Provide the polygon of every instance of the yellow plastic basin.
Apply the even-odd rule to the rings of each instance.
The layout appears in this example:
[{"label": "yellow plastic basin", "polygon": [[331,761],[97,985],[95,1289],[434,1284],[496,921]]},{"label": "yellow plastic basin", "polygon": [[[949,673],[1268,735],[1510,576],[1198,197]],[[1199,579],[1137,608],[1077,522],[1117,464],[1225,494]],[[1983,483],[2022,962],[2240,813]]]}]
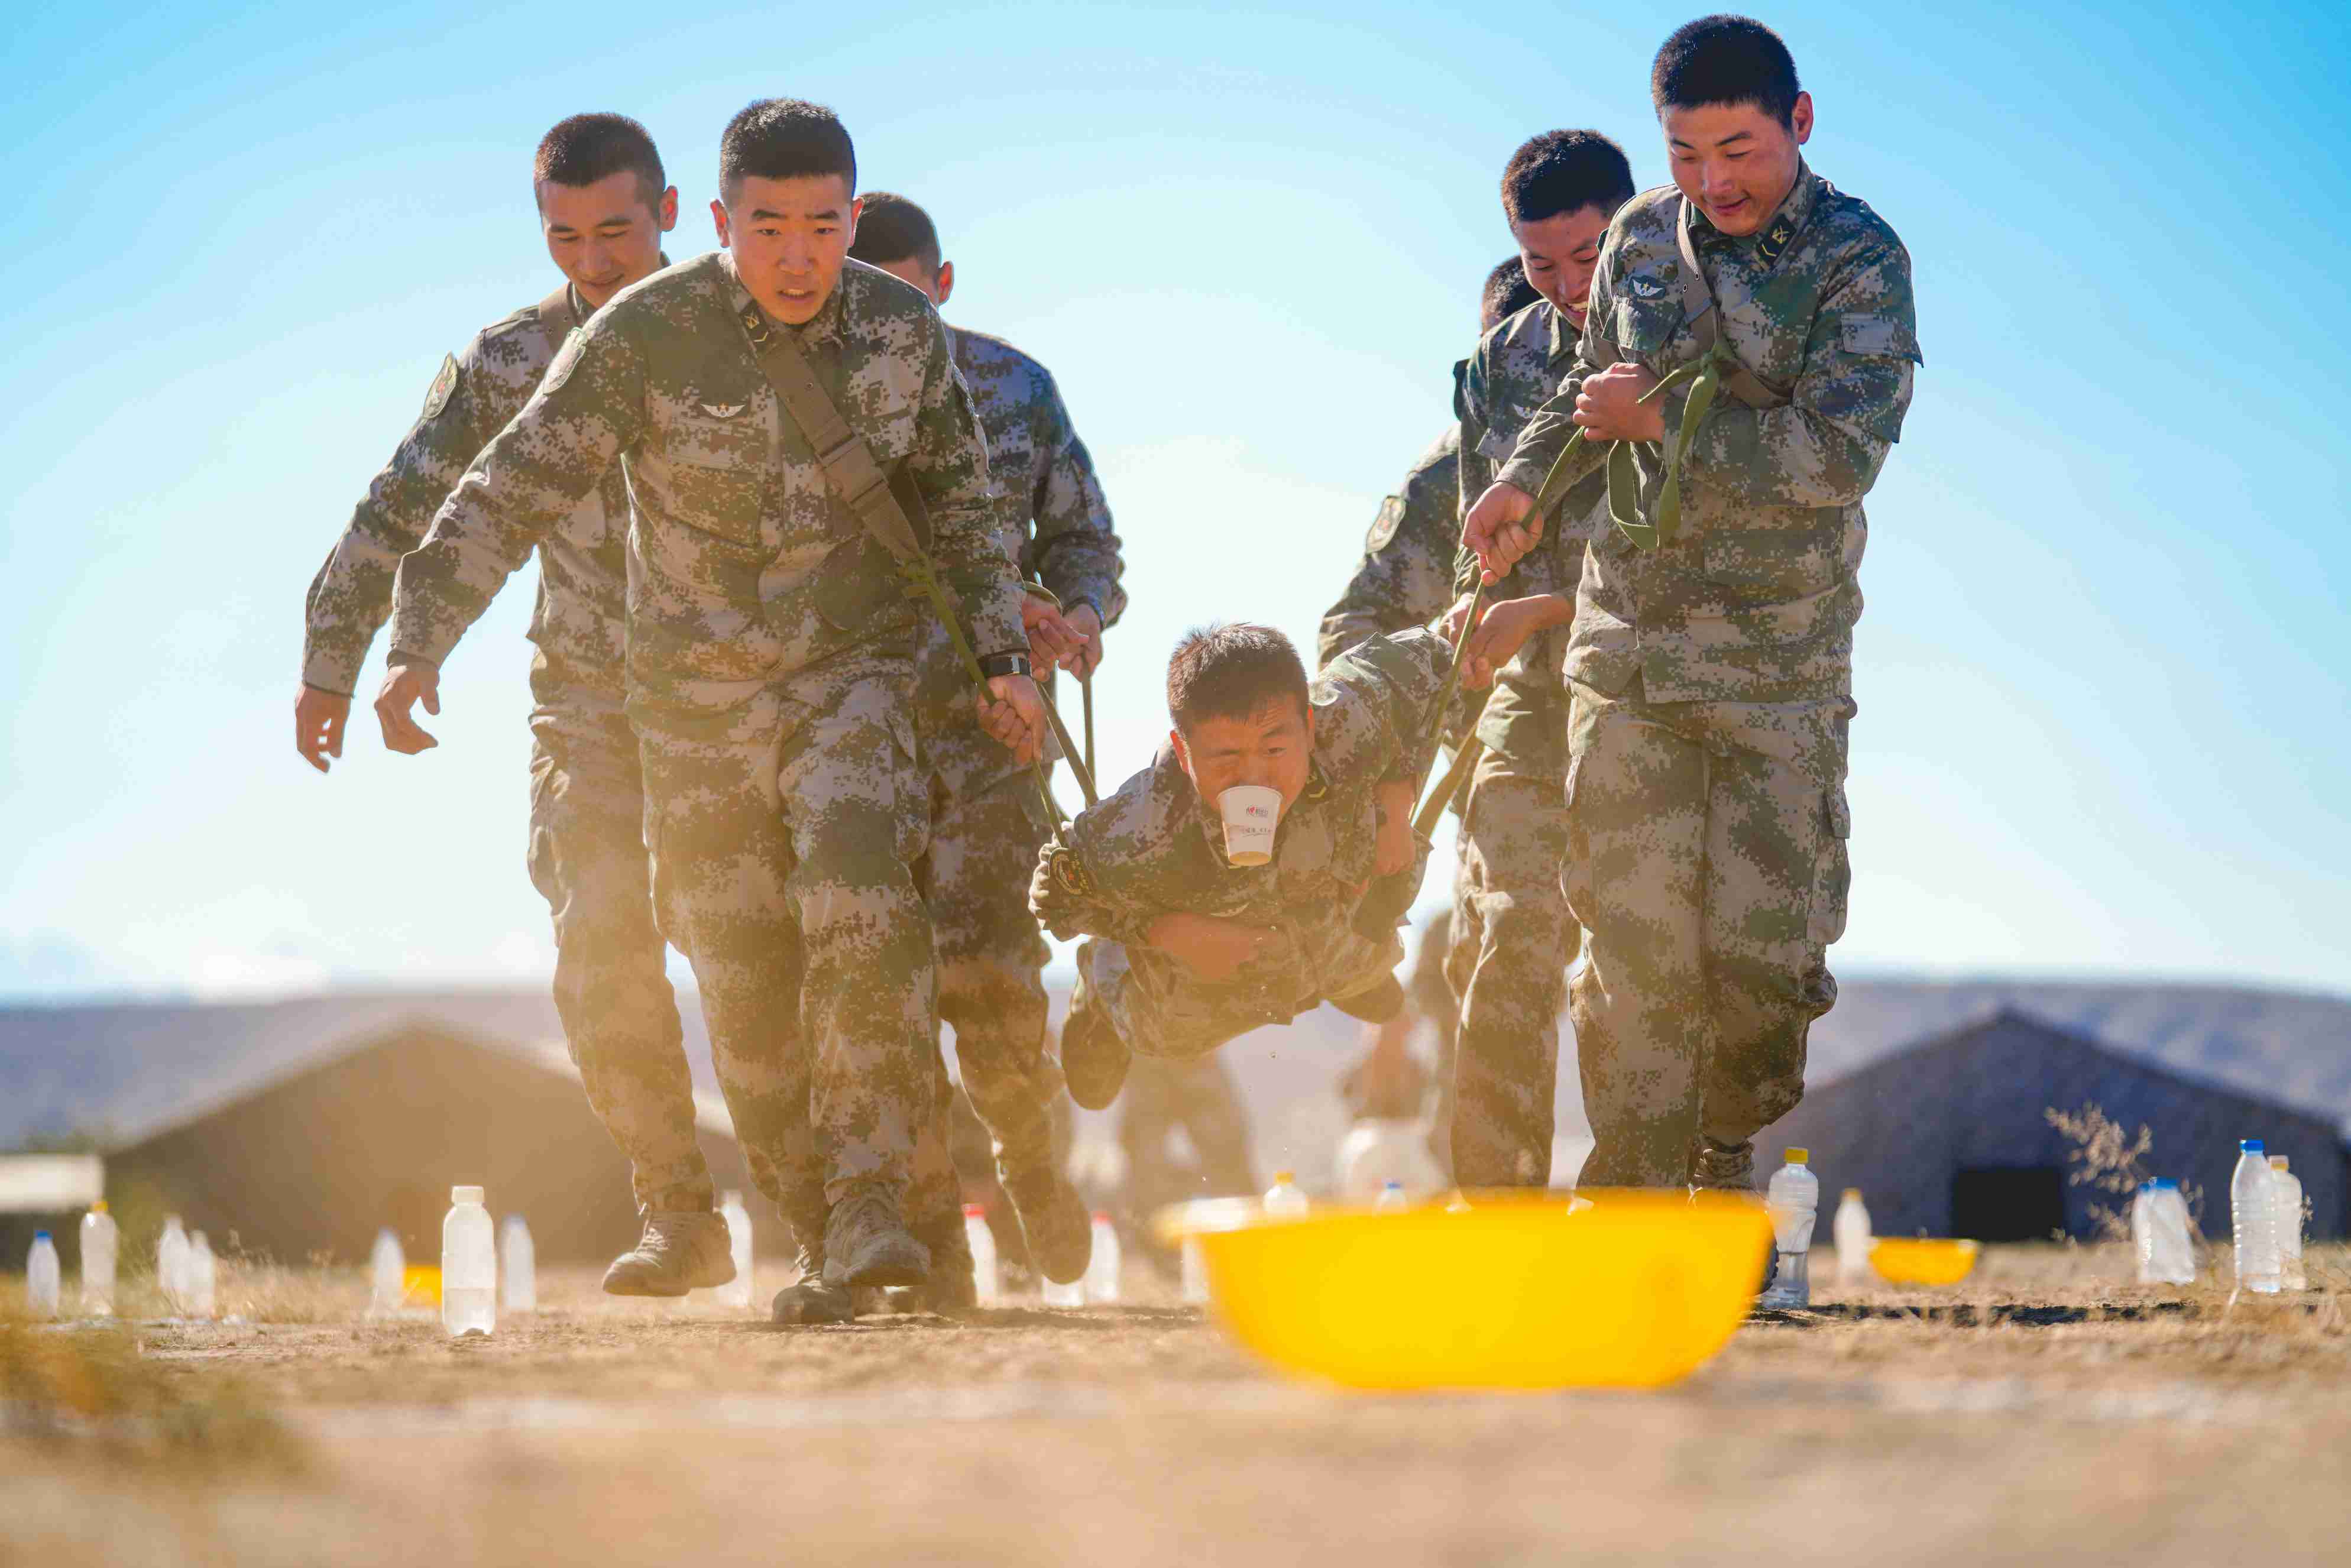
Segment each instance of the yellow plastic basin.
[{"label": "yellow plastic basin", "polygon": [[1963,1239],[1888,1238],[1875,1240],[1871,1251],[1871,1264],[1883,1280],[1895,1284],[1938,1286],[1955,1283],[1966,1278],[1976,1263],[1980,1249],[1977,1241]]},{"label": "yellow plastic basin", "polygon": [[1735,1194],[1593,1190],[1576,1195],[1469,1193],[1465,1207],[1442,1202],[1391,1212],[1355,1207],[1320,1207],[1302,1217],[1268,1217],[1253,1199],[1178,1206],[1159,1216],[1163,1237],[1198,1240],[1217,1314],[1241,1343],[1282,1368],[1363,1389],[1655,1387],[1684,1377],[1717,1352],[1747,1315],[1772,1233],[1761,1202]]}]

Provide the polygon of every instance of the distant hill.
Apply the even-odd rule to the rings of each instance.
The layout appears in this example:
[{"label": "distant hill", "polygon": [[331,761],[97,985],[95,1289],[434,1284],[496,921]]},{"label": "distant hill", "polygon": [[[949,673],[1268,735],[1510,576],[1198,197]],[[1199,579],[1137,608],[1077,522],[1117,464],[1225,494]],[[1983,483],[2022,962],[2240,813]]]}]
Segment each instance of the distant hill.
[{"label": "distant hill", "polygon": [[[0,1008],[0,1148],[38,1135],[91,1132],[111,1144],[128,1141],[230,1101],[409,1019],[429,1019],[490,1040],[541,1048],[560,1036],[547,992],[534,989],[335,994],[250,1004],[106,1002]],[[1815,1028],[1809,1080],[1825,1083],[1883,1056],[2011,1006],[2196,1078],[2351,1124],[2351,997],[2208,986],[1985,979],[1944,982],[1871,977],[1844,982],[1838,1007]],[[1332,1082],[1357,1048],[1358,1025],[1326,1007],[1287,1028],[1259,1030],[1228,1048],[1228,1058],[1244,1090],[1263,1164],[1321,1171],[1345,1126]],[[716,1090],[698,1005],[690,991],[680,996],[698,1088]],[[1562,1134],[1583,1129],[1582,1104],[1572,1068],[1562,1072],[1559,1107]],[[1083,1118],[1088,1138],[1102,1137],[1107,1120]]]}]

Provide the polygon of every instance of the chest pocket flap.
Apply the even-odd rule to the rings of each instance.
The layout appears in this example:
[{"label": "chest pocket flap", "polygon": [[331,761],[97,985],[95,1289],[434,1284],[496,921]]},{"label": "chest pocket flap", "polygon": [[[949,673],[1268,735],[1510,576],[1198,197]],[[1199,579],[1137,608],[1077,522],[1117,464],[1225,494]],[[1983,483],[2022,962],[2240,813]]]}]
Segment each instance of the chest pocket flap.
[{"label": "chest pocket flap", "polygon": [[1845,316],[1839,324],[1840,346],[1845,353],[1858,357],[1906,359],[1915,364],[1924,364],[1913,330],[1907,325],[1893,318],[1877,316]]},{"label": "chest pocket flap", "polygon": [[[1629,291],[1615,302],[1611,319],[1611,335],[1620,354],[1628,358],[1658,355],[1683,323],[1685,311],[1677,292],[1661,292],[1657,298],[1643,298]],[[1656,286],[1661,280],[1644,275],[1642,281]]]}]

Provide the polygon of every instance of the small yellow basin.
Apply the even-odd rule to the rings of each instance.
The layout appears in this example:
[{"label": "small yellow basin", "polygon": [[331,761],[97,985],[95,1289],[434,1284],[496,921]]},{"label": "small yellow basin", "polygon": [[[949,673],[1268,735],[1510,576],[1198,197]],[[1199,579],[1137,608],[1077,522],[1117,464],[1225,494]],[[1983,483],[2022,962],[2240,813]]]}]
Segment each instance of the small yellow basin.
[{"label": "small yellow basin", "polygon": [[1240,1343],[1280,1367],[1360,1389],[1654,1387],[1681,1379],[1710,1357],[1740,1325],[1750,1307],[1772,1231],[1761,1202],[1740,1195],[1593,1189],[1576,1196],[1491,1192],[1399,1210],[1328,1206],[1298,1217],[1267,1216],[1254,1199],[1190,1204],[1163,1211],[1157,1223],[1167,1240],[1197,1239],[1217,1316]]},{"label": "small yellow basin", "polygon": [[1953,1284],[1966,1278],[1975,1265],[1980,1249],[1978,1241],[1962,1239],[1887,1238],[1875,1240],[1870,1253],[1872,1267],[1888,1283],[1932,1286]]}]

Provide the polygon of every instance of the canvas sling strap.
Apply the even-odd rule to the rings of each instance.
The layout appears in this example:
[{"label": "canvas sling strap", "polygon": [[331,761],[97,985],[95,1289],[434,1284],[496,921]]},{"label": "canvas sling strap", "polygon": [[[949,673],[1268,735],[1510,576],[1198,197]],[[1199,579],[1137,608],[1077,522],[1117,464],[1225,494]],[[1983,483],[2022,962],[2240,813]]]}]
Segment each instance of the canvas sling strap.
[{"label": "canvas sling strap", "polygon": [[[755,302],[746,303],[739,316],[758,363],[788,416],[806,437],[827,480],[857,521],[890,555],[915,594],[928,600],[946,632],[963,667],[977,689],[986,690],[987,678],[906,506],[869,445],[848,423],[789,331],[774,329]],[[1037,688],[1054,732],[1089,806],[1098,800],[1093,782],[1040,683]],[[1032,772],[1049,820],[1057,826],[1063,821],[1040,763],[1032,763]]]}]

